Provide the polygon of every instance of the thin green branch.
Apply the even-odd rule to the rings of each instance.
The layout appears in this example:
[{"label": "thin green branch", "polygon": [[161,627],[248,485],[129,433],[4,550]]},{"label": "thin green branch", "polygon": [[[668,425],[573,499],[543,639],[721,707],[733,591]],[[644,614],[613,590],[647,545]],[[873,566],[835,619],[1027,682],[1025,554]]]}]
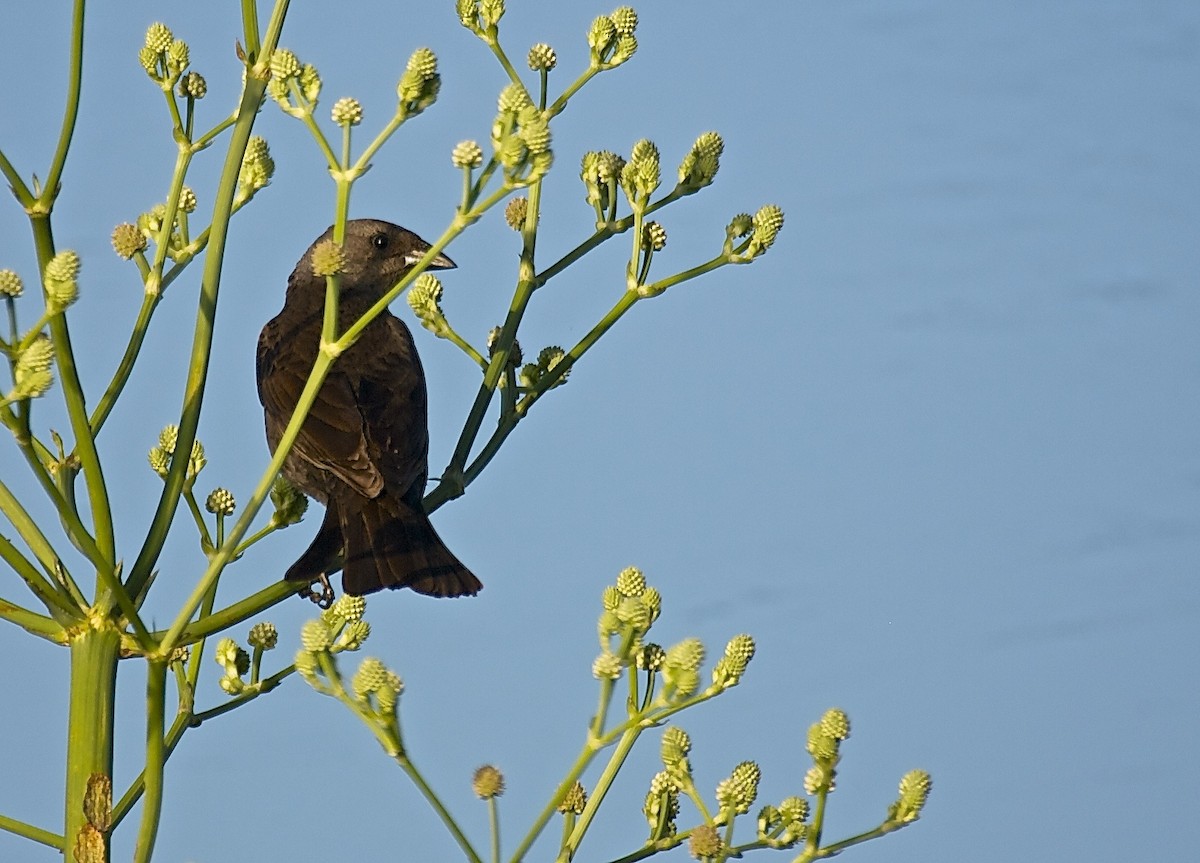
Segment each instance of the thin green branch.
[{"label": "thin green branch", "polygon": [[15,198],[22,207],[27,210],[34,205],[34,197],[15,168],[1,149],[0,151],[0,171],[8,181]]},{"label": "thin green branch", "polygon": [[152,660],[148,662],[146,745],[145,768],[142,773],[145,795],[141,822],[134,852],[134,863],[149,863],[152,855],[160,820],[163,789],[163,771],[166,758],[164,746],[165,687],[167,663],[160,660]]},{"label": "thin green branch", "polygon": [[64,845],[63,836],[10,817],[0,814],[0,828],[9,832],[61,851]]},{"label": "thin green branch", "polygon": [[481,859],[466,836],[459,827],[453,817],[427,783],[421,774],[404,753],[400,752],[393,756],[397,762],[442,820],[446,827],[471,863],[482,863]]},{"label": "thin green branch", "polygon": [[[54,619],[34,612],[0,597],[0,619],[7,620],[31,633],[53,643],[61,645],[66,644],[67,638],[63,625]],[[3,551],[3,538],[0,536],[0,551]],[[5,554],[6,563],[8,558]]]},{"label": "thin green branch", "polygon": [[67,95],[62,124],[57,145],[47,176],[45,185],[35,207],[48,215],[52,209],[59,190],[59,186],[73,135],[78,113],[82,83],[83,42],[84,36],[85,0],[75,0],[72,12],[71,44],[67,80]]}]

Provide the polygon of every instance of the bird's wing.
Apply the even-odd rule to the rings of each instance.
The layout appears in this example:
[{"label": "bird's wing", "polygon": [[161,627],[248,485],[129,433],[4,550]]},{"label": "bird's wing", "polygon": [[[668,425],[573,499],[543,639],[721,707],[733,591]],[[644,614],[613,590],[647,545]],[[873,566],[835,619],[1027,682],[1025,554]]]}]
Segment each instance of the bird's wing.
[{"label": "bird's wing", "polygon": [[[364,496],[375,497],[384,489],[384,478],[370,454],[363,416],[359,409],[358,397],[352,377],[342,370],[349,356],[343,356],[330,371],[296,439],[289,457],[328,472]],[[258,350],[258,379],[260,400],[266,410],[268,437],[273,447],[277,444],[301,395],[311,369],[313,354],[303,350],[280,350],[278,338],[272,344],[265,331]]]}]

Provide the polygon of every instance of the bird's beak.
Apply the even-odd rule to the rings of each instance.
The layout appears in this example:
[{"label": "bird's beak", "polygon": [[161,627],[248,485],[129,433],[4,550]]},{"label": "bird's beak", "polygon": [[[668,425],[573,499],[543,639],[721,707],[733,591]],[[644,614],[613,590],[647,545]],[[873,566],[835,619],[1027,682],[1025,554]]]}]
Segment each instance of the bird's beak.
[{"label": "bird's beak", "polygon": [[[443,270],[456,268],[456,264],[447,256],[443,254],[439,254],[430,261],[426,269],[429,270]],[[410,253],[406,259],[406,263],[410,266],[415,266],[424,257],[424,251]]]}]

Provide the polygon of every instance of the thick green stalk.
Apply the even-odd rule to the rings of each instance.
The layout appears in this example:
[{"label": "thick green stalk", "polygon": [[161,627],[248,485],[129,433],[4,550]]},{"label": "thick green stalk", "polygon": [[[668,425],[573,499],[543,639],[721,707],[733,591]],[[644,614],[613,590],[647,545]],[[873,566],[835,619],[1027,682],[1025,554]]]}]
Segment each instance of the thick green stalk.
[{"label": "thick green stalk", "polygon": [[595,816],[618,772],[634,746],[643,729],[638,726],[626,730],[604,769],[584,808],[584,812],[579,815],[574,829],[566,841],[558,859],[559,863],[568,863],[573,857],[583,837]]},{"label": "thick green stalk", "polygon": [[[93,628],[86,629],[70,643],[70,676],[64,826],[64,854],[69,859],[80,831],[88,825],[84,807],[89,778],[96,775],[111,779],[112,773],[116,675],[121,639],[118,629],[105,620],[98,620]],[[107,848],[107,835],[104,839]]]},{"label": "thick green stalk", "polygon": [[149,863],[153,852],[161,813],[163,786],[163,770],[166,758],[163,733],[165,709],[165,686],[167,663],[160,660],[152,660],[148,662],[146,748],[145,768],[142,774],[145,794],[140,828],[134,854],[134,863]]}]

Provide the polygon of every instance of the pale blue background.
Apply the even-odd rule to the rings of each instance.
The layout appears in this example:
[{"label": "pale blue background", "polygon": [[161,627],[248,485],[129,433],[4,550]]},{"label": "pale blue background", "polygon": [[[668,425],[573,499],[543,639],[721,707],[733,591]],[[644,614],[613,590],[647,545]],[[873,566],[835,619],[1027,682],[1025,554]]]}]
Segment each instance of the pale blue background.
[{"label": "pale blue background", "polygon": [[[699,635],[714,649],[744,630],[761,646],[744,685],[680,722],[693,734],[698,782],[709,789],[742,758],[762,762],[764,803],[800,790],[805,729],[827,706],[842,705],[855,721],[826,833],[830,840],[877,824],[908,768],[931,769],[936,789],[920,825],[847,854],[855,861],[1188,859],[1200,771],[1198,660],[1200,213],[1200,6],[1190,1],[644,3],[636,59],[586,88],[558,124],[540,251],[547,263],[589,231],[577,170],[581,153],[653,137],[672,166],[700,131],[720,129],[728,145],[717,185],[661,214],[670,234],[660,273],[710,257],[731,214],[776,201],[789,216],[776,248],[750,268],[731,268],[639,306],[524,423],[480,481],[435,518],[441,532],[488,586],[477,600],[442,603],[397,593],[372,602],[370,654],[386,658],[408,681],[402,714],[412,754],[484,848],[486,815],[468,789],[470,771],[489,760],[506,770],[505,843],[509,850],[577,750],[595,695],[590,673],[599,591],[624,565],[638,563],[666,597],[659,640]],[[345,709],[292,680],[278,692],[188,735],[171,763],[157,860],[456,859],[456,849],[405,779]],[[119,355],[141,294],[131,267],[111,255],[108,231],[161,199],[174,156],[160,96],[135,62],[145,25],[162,18],[186,39],[211,88],[200,115],[211,123],[234,104],[236,4],[128,3],[92,6],[83,112],[55,223],[58,242],[84,256],[83,294],[71,321],[93,400]],[[431,45],[443,60],[442,99],[382,153],[354,196],[353,215],[392,218],[433,239],[447,220],[460,188],[448,152],[463,137],[486,139],[502,73],[444,3],[294,4],[283,42],[323,71],[326,109],[341,94],[362,98],[371,130],[392,112],[395,81],[413,47]],[[278,310],[292,263],[332,217],[332,186],[303,128],[268,104],[259,123],[279,163],[275,183],[237,218],[226,267],[213,376],[201,432],[211,460],[201,485],[227,484],[243,500],[267,459],[251,366],[257,329]],[[66,655],[4,626],[0,812],[59,829]],[[169,290],[127,401],[102,434],[128,561],[161,486],[143,458],[160,427],[178,417],[182,346],[191,340],[198,266]],[[0,145],[25,174],[44,171],[60,118],[65,4],[7,4],[0,16]],[[508,307],[518,246],[496,213],[453,247],[444,303],[453,323],[477,341]],[[536,297],[521,339],[528,349],[577,340],[622,292],[623,238],[564,275]],[[503,30],[515,60],[540,39],[559,49],[561,87],[585,61],[584,30],[602,5],[513,2]],[[418,332],[430,380],[434,471],[444,465],[478,378],[455,348]],[[579,859],[601,861],[632,851],[645,835],[640,805],[658,747],[652,736],[631,763]],[[260,547],[226,574],[226,599],[272,582],[316,528],[313,517]],[[164,625],[202,566],[186,518],[172,536],[149,613]],[[133,663],[122,678],[117,786],[135,772],[142,747],[141,675]],[[29,230],[14,205],[0,206],[0,264],[32,277]],[[296,599],[274,612],[288,658],[310,606]],[[54,860],[54,853],[0,834],[0,860]],[[195,164],[201,208],[223,151],[215,147]],[[13,446],[0,442],[4,479],[27,489]],[[116,859],[129,859],[137,812],[116,841]],[[66,427],[51,397],[38,404],[40,422]],[[13,576],[0,579],[0,596],[23,596]],[[208,675],[202,704],[224,698]]]}]

